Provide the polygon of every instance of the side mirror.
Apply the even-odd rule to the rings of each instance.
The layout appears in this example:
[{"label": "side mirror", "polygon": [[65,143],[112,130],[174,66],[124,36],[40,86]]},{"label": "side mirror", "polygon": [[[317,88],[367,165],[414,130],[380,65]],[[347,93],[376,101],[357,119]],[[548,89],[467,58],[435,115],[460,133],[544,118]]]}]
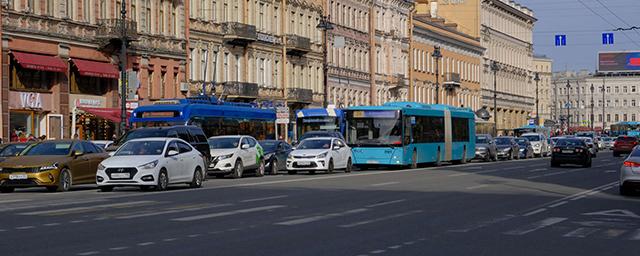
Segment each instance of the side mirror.
[{"label": "side mirror", "polygon": [[171,157],[172,156],[178,155],[179,152],[176,150],[171,149],[171,151],[170,149],[167,153],[167,156]]},{"label": "side mirror", "polygon": [[248,144],[242,144],[241,147],[241,149],[249,149],[250,147],[250,145]]},{"label": "side mirror", "polygon": [[333,147],[333,150],[337,150],[341,149],[341,147],[336,145],[336,146]]},{"label": "side mirror", "polygon": [[72,155],[76,157],[84,155],[84,152],[78,151],[74,151],[73,150]]}]

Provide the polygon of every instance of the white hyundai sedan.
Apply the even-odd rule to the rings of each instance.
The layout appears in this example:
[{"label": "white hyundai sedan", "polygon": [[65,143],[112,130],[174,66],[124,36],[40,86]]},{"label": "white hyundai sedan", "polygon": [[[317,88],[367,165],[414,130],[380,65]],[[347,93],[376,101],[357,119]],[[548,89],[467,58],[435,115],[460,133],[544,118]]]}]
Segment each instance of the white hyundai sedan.
[{"label": "white hyundai sedan", "polygon": [[188,184],[193,188],[201,187],[204,179],[204,161],[201,153],[183,140],[178,138],[145,138],[128,141],[117,150],[113,156],[101,162],[97,169],[96,182],[102,192],[112,191],[115,186],[137,186],[144,190],[149,190],[153,188],[158,191],[166,190],[169,184],[175,184],[184,183]]},{"label": "white hyundai sedan", "polygon": [[300,142],[294,151],[290,153],[287,159],[287,169],[289,174],[295,174],[299,171],[307,171],[311,174],[313,174],[317,171],[326,171],[330,173],[334,171],[334,169],[345,169],[345,172],[351,172],[352,168],[352,155],[351,150],[344,141],[338,138],[332,138],[328,137],[324,138],[312,138],[306,139]]}]

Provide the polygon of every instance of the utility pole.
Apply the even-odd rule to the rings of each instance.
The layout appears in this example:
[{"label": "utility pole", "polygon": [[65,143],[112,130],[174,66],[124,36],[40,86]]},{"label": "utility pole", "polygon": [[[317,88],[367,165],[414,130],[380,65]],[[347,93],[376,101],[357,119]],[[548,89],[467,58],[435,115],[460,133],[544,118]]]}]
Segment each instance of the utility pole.
[{"label": "utility pole", "polygon": [[442,56],[441,51],[439,46],[434,46],[434,51],[431,56],[436,59],[435,60],[435,79],[436,77],[435,83],[435,87],[436,91],[435,92],[435,104],[439,104],[439,73],[440,75],[439,68],[439,61]]},{"label": "utility pole", "polygon": [[536,97],[535,101],[536,107],[536,115],[535,124],[539,126],[540,125],[539,120],[540,122],[539,115],[539,102],[538,87],[540,79],[539,76],[538,72],[536,72],[535,75],[534,80],[536,83]]},{"label": "utility pole", "polygon": [[496,61],[492,61],[491,64],[491,70],[493,71],[494,75],[494,91],[493,89],[494,96],[493,94],[494,102],[494,136],[497,136],[497,126],[498,122],[497,111],[497,72],[499,69],[499,67]]},{"label": "utility pole", "polygon": [[121,76],[120,74],[121,82],[121,112],[120,135],[122,136],[126,132],[127,124],[126,115],[127,85],[127,69],[126,71],[127,63],[127,37],[126,8],[126,1],[123,0],[121,4],[121,15],[120,19],[121,39],[120,59],[119,57]]},{"label": "utility pole", "polygon": [[328,31],[333,29],[333,26],[329,20],[329,16],[322,16],[320,22],[315,28],[319,29],[323,31],[323,89],[324,93],[323,100],[323,107],[326,108],[328,107],[328,69],[327,56],[328,52],[327,48],[328,40]]},{"label": "utility pole", "polygon": [[605,79],[603,76],[603,84],[601,89],[602,95],[603,105],[602,112],[602,116],[603,120],[602,127],[603,133],[604,133],[606,125],[605,108],[606,108],[605,93],[606,92],[605,85]]},{"label": "utility pole", "polygon": [[591,126],[591,130],[594,131],[594,97],[593,99],[594,93],[594,86],[592,83],[590,88],[591,94],[591,106],[590,104],[591,109],[590,120]]},{"label": "utility pole", "polygon": [[566,104],[567,112],[567,122],[566,120],[567,126],[567,134],[569,133],[570,129],[571,120],[570,117],[570,109],[571,105],[570,100],[570,88],[571,86],[569,80],[567,80],[566,89],[567,87],[567,106]]}]

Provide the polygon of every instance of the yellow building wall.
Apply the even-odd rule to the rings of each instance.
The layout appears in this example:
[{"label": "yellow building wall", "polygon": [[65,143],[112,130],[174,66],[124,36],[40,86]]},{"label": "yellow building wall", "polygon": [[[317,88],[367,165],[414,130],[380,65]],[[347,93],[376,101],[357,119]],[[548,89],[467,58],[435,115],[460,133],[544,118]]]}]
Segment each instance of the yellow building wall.
[{"label": "yellow building wall", "polygon": [[[437,12],[437,16],[446,19],[448,23],[454,23],[458,24],[457,30],[478,39],[480,32],[480,16],[481,0],[437,0],[438,4]],[[431,9],[431,2],[436,0],[416,0],[416,12],[419,14],[429,14]]]}]

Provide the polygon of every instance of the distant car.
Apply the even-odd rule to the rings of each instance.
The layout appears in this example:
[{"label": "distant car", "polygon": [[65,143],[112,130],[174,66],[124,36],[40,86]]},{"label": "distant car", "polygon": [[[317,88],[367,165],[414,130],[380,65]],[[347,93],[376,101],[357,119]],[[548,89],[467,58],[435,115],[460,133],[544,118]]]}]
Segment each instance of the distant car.
[{"label": "distant car", "polygon": [[497,150],[497,158],[500,159],[510,160],[519,158],[519,146],[516,141],[514,137],[506,136],[500,136],[495,139]]},{"label": "distant car", "polygon": [[32,143],[28,142],[25,143],[17,142],[16,143],[12,143],[0,144],[0,162],[1,162],[7,159],[6,158],[18,156],[25,149]]},{"label": "distant car", "polygon": [[100,162],[109,156],[103,149],[88,141],[78,140],[49,140],[35,143],[24,150],[19,156],[8,158],[3,162],[0,163],[0,192],[6,193],[13,192],[15,188],[24,187],[46,187],[49,191],[56,192],[62,192],[67,191],[75,185],[84,184],[95,184],[96,178],[96,170]]},{"label": "distant car", "polygon": [[637,137],[629,136],[618,136],[614,142],[613,149],[613,155],[614,157],[618,157],[622,154],[627,154],[631,153],[634,148],[638,143],[638,139]]},{"label": "distant car", "polygon": [[166,190],[169,185],[184,183],[188,184],[193,188],[201,187],[204,179],[204,169],[205,165],[202,154],[184,140],[176,138],[146,138],[142,139],[134,139],[127,142],[118,149],[113,156],[101,162],[97,169],[96,178],[99,189],[104,192],[112,191],[114,187],[123,186],[137,186],[144,190],[149,190],[153,188],[158,191]]},{"label": "distant car", "polygon": [[528,139],[524,138],[517,138],[515,139],[519,146],[519,158],[524,159],[533,158],[534,156],[534,149],[531,143]]},{"label": "distant car", "polygon": [[497,150],[496,145],[494,139],[491,135],[487,134],[476,134],[476,140],[475,159],[481,159],[485,161],[497,161]]},{"label": "distant car", "polygon": [[353,167],[352,162],[352,157],[351,148],[340,138],[327,137],[311,138],[301,141],[294,151],[292,151],[287,159],[287,169],[289,174],[295,174],[299,171],[308,171],[311,175],[318,171],[326,171],[331,174],[335,169],[343,169],[347,172],[351,172]]},{"label": "distant car", "polygon": [[238,136],[220,136],[210,137],[208,141],[210,149],[211,159],[208,169],[208,174],[218,177],[223,177],[228,174],[233,178],[241,178],[247,170],[255,171],[256,176],[263,176],[265,172],[264,152],[262,148],[255,138],[248,136],[236,135]]},{"label": "distant car", "polygon": [[339,138],[344,141],[346,141],[344,137],[340,132],[336,131],[308,131],[303,134],[298,140],[299,143],[303,140],[310,138],[328,137]]},{"label": "distant car", "polygon": [[112,145],[115,142],[108,140],[95,140],[91,142],[95,143],[94,144],[105,149]]},{"label": "distant car", "polygon": [[525,138],[531,143],[533,150],[534,155],[537,157],[548,156],[550,152],[550,149],[546,138],[545,135],[538,133],[526,133],[520,136],[521,138]]},{"label": "distant car", "polygon": [[636,190],[640,188],[640,148],[636,147],[625,160],[620,170],[620,178],[619,193],[622,195],[629,195]]},{"label": "distant car", "polygon": [[593,140],[589,137],[575,137],[584,141],[585,141],[590,153],[593,158],[597,157],[598,149]]},{"label": "distant car", "polygon": [[613,149],[615,139],[611,137],[602,137],[601,139],[604,143],[604,148],[607,149]]},{"label": "distant car", "polygon": [[552,151],[551,162],[551,167],[558,167],[563,164],[576,164],[581,165],[584,167],[591,167],[592,161],[591,153],[589,150],[589,148],[584,140],[576,138],[563,138],[558,140]]},{"label": "distant car", "polygon": [[605,143],[603,139],[603,137],[596,136],[598,137],[594,137],[596,138],[594,139],[599,150],[604,150],[606,148]]},{"label": "distant car", "polygon": [[264,151],[265,167],[269,172],[270,174],[275,175],[281,170],[286,170],[286,160],[290,152],[293,150],[291,145],[284,141],[272,140],[264,140],[258,142],[263,148]]}]

